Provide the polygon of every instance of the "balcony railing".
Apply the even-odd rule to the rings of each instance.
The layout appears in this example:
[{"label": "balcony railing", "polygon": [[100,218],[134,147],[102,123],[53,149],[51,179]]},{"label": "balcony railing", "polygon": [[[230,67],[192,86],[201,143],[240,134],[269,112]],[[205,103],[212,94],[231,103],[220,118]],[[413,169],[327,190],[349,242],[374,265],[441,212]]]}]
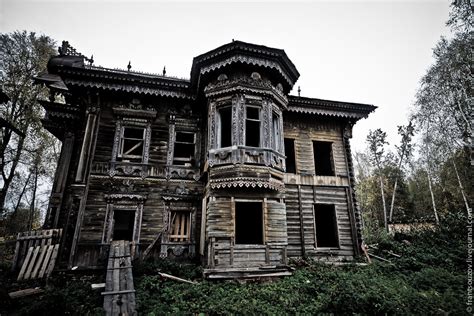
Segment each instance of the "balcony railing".
[{"label": "balcony railing", "polygon": [[186,166],[161,166],[153,164],[148,164],[129,162],[93,162],[92,167],[91,174],[97,174],[115,176],[136,176],[144,178],[149,177],[154,177],[172,179],[190,179],[199,180],[201,174],[199,168]]},{"label": "balcony railing", "polygon": [[252,164],[270,166],[276,169],[283,171],[285,170],[285,156],[271,148],[265,148],[242,146],[233,146],[222,148],[209,150],[208,157],[208,163],[210,167],[214,166],[230,164]]}]

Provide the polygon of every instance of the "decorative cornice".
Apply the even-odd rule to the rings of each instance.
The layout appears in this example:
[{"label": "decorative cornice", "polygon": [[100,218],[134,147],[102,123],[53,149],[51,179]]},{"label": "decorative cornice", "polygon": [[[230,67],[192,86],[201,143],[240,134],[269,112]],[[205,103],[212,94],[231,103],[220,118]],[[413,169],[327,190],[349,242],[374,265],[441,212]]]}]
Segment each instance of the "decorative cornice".
[{"label": "decorative cornice", "polygon": [[234,178],[215,179],[211,179],[209,182],[211,188],[214,189],[237,188],[256,188],[269,189],[281,192],[284,192],[285,186],[283,182],[272,178],[266,179],[255,178],[243,177],[232,177]]},{"label": "decorative cornice", "polygon": [[365,118],[378,107],[372,105],[366,104],[335,101],[311,98],[299,97],[290,95],[289,97],[288,112],[292,112],[310,114],[339,117],[360,119],[361,118]]},{"label": "decorative cornice", "polygon": [[133,201],[139,201],[141,202],[146,200],[148,196],[144,195],[136,194],[120,193],[116,193],[118,194],[109,194],[103,195],[107,202],[108,201],[124,200],[127,199]]},{"label": "decorative cornice", "polygon": [[204,92],[207,97],[217,97],[225,94],[246,93],[253,93],[253,94],[269,96],[277,100],[285,109],[289,101],[282,91],[273,86],[269,80],[255,79],[245,76],[236,78],[220,80],[210,83],[205,87]]}]

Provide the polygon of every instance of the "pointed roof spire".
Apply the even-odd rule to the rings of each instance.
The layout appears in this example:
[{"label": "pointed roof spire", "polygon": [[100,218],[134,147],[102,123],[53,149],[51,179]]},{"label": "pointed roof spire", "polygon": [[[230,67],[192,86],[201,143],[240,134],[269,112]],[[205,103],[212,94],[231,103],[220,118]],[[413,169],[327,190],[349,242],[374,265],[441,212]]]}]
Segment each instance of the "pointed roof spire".
[{"label": "pointed roof spire", "polygon": [[127,66],[128,71],[130,71],[132,67],[131,65],[131,61],[130,60]]}]

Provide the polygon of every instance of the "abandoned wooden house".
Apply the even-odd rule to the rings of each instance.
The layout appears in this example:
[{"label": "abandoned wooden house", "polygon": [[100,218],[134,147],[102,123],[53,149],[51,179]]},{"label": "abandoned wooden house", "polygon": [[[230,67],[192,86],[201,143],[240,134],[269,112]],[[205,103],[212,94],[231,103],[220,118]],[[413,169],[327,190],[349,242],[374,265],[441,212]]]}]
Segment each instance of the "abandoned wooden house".
[{"label": "abandoned wooden house", "polygon": [[132,257],[157,256],[175,259],[192,257],[201,259],[206,277],[272,274],[284,271],[288,258],[305,256],[323,260],[349,260],[359,253],[361,242],[361,218],[354,196],[354,181],[350,144],[352,126],[375,109],[372,105],[325,100],[289,95],[300,74],[283,50],[238,41],[234,41],[194,58],[189,80],[154,74],[98,67],[64,41],[57,56],[51,58],[46,71],[35,77],[36,82],[45,84],[50,89],[50,99],[40,101],[45,110],[44,127],[62,141],[62,148],[44,228],[63,228],[59,262],[63,267],[104,268],[110,245],[113,240],[130,240]]}]

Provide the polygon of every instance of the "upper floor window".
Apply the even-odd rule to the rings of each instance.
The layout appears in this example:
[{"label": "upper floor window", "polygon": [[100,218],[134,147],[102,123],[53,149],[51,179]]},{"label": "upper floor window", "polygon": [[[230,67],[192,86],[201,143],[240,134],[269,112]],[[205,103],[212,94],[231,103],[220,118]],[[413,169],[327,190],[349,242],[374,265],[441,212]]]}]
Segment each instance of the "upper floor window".
[{"label": "upper floor window", "polygon": [[286,172],[289,173],[296,173],[296,169],[295,150],[295,141],[294,139],[284,138],[284,142],[286,159]]},{"label": "upper floor window", "polygon": [[315,169],[316,175],[325,176],[334,176],[335,174],[333,159],[333,155],[332,144],[331,142],[319,141],[313,141],[313,149]]},{"label": "upper floor window", "polygon": [[227,147],[232,146],[232,109],[229,105],[229,107],[223,107],[218,110],[218,128],[217,126],[218,131],[217,136],[218,134],[218,148]]},{"label": "upper floor window", "polygon": [[123,161],[142,161],[144,150],[145,137],[146,133],[146,129],[141,127],[122,126],[121,129],[118,157]]},{"label": "upper floor window", "polygon": [[247,106],[246,111],[246,125],[245,144],[246,146],[255,147],[260,147],[260,108],[258,107]]},{"label": "upper floor window", "polygon": [[280,117],[277,113],[273,112],[272,117],[272,129],[273,149],[280,153],[281,150],[281,132],[280,121]]},{"label": "upper floor window", "polygon": [[186,165],[190,166],[194,164],[195,156],[196,133],[192,132],[176,131],[175,136],[173,163],[175,165]]}]

